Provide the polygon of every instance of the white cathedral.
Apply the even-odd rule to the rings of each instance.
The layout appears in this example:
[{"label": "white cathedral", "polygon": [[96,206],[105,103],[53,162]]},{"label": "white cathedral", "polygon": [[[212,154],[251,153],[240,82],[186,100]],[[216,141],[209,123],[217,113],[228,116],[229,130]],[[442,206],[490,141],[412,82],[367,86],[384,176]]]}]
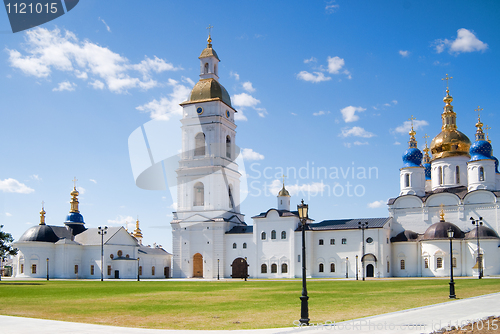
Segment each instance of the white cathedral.
[{"label": "white cathedral", "polygon": [[[409,147],[403,156],[403,166],[400,170],[400,195],[389,200],[389,217],[326,220],[316,223],[309,219],[306,226],[307,277],[386,277],[449,276],[452,264],[455,276],[500,275],[499,207],[497,201],[500,191],[500,175],[498,171],[498,161],[492,154],[492,145],[485,139],[480,118],[477,123],[476,140],[472,145],[467,136],[457,130],[456,115],[451,104],[452,100],[448,88],[442,118],[442,131],[432,141],[430,151],[426,144],[424,156],[418,148],[412,125]],[[301,223],[297,211],[291,211],[290,196],[284,185],[277,195],[277,206],[252,217],[253,225],[247,225],[240,210],[240,175],[237,163],[235,111],[226,89],[219,83],[218,70],[219,57],[213,48],[209,35],[208,44],[200,56],[200,79],[193,88],[189,100],[182,103],[182,151],[177,171],[177,209],[171,222],[173,238],[173,277],[188,278],[194,277],[213,279],[219,277],[286,278],[301,277]],[[449,231],[453,231],[453,253],[450,257]]]}]

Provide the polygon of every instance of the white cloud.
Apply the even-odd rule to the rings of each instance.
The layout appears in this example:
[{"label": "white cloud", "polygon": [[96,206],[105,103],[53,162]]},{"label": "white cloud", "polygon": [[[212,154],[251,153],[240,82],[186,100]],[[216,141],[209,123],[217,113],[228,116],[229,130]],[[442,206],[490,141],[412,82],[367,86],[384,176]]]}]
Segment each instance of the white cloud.
[{"label": "white cloud", "polygon": [[7,212],[4,214],[8,217],[11,217],[12,215],[12,214]]},{"label": "white cloud", "polygon": [[339,5],[335,4],[335,1],[329,1],[325,7],[325,11],[329,14],[333,14],[332,13],[336,12],[339,7]]},{"label": "white cloud", "polygon": [[74,73],[76,77],[83,80],[87,80],[88,78],[88,74],[86,72],[78,71],[80,70],[75,70]]},{"label": "white cloud", "polygon": [[[294,185],[292,184],[286,185],[286,188],[292,196],[300,194],[318,194],[324,192],[325,184],[322,182],[310,182],[312,183],[299,185],[298,183]],[[274,194],[278,194],[282,187],[282,181],[278,180],[274,180],[269,186],[270,193]]]},{"label": "white cloud", "polygon": [[330,111],[325,111],[327,112],[323,111],[321,111],[313,113],[314,116],[319,116],[327,114],[330,114]]},{"label": "white cloud", "polygon": [[32,179],[38,181],[42,181],[42,179],[38,176],[40,175],[34,174],[29,177]]},{"label": "white cloud", "polygon": [[329,77],[325,76],[322,72],[316,72],[312,73],[305,71],[301,71],[297,76],[298,79],[310,82],[317,83],[319,82],[331,80],[331,77]]},{"label": "white cloud", "polygon": [[173,86],[173,92],[167,97],[162,97],[159,101],[155,99],[141,106],[136,107],[136,109],[145,112],[149,112],[152,119],[163,120],[169,120],[172,115],[182,115],[182,108],[179,104],[182,102],[186,101],[191,91],[191,88],[185,86],[170,78],[168,85]]},{"label": "white cloud", "polygon": [[249,120],[247,118],[244,114],[242,110],[239,110],[238,112],[234,114],[234,119],[237,121],[245,121]]},{"label": "white cloud", "polygon": [[231,71],[230,74],[231,77],[233,77],[238,81],[240,78],[239,74],[236,72]]},{"label": "white cloud", "polygon": [[250,93],[255,92],[255,88],[253,87],[251,82],[249,81],[242,83],[242,85],[244,90],[245,90]]},{"label": "white cloud", "polygon": [[[411,127],[411,121],[405,121],[402,125],[398,126],[394,131],[397,133],[403,134],[407,134],[410,131]],[[414,130],[418,130],[428,125],[428,122],[424,120],[413,120],[413,126]]]},{"label": "white cloud", "polygon": [[52,89],[52,91],[74,91],[76,86],[76,84],[72,83],[69,82],[69,81],[65,81],[59,83],[58,87]]},{"label": "white cloud", "polygon": [[395,105],[399,104],[398,103],[398,101],[396,100],[392,100],[392,103]]},{"label": "white cloud", "polygon": [[248,161],[253,160],[262,160],[265,158],[264,155],[261,154],[256,152],[251,149],[247,148],[243,148],[241,152],[243,159]]},{"label": "white cloud", "polygon": [[310,57],[312,58],[306,59],[305,58],[304,63],[317,62],[317,59],[314,57]]},{"label": "white cloud", "polygon": [[120,215],[115,219],[109,219],[107,220],[108,224],[113,225],[123,226],[127,228],[129,228],[130,225],[132,229],[135,227],[135,223],[134,225],[135,219],[131,216],[124,216]]},{"label": "white cloud", "polygon": [[86,193],[86,189],[80,186],[78,186],[77,189],[80,195],[84,195]]},{"label": "white cloud", "polygon": [[355,127],[350,128],[346,127],[341,130],[343,132],[339,135],[345,138],[351,136],[367,138],[370,138],[376,135],[367,131],[364,128],[355,126]]},{"label": "white cloud", "polygon": [[333,57],[328,56],[327,58],[328,64],[328,72],[332,74],[338,74],[339,72],[345,64],[345,60],[337,56]]},{"label": "white cloud", "polygon": [[[158,58],[151,59],[147,57],[138,64],[130,64],[129,60],[105,47],[100,46],[87,40],[81,42],[74,33],[66,30],[62,33],[60,29],[50,30],[38,27],[27,31],[25,35],[25,55],[16,50],[5,49],[9,55],[9,62],[11,66],[20,70],[27,75],[43,78],[49,77],[53,71],[70,72],[82,79],[84,71],[94,82],[93,88],[100,88],[100,85],[94,85],[98,80],[106,85],[109,90],[116,93],[122,93],[133,88],[148,89],[158,86],[158,82],[151,78],[151,72],[159,73],[163,71],[180,69]],[[131,71],[139,71],[142,75],[142,79],[132,75]]]},{"label": "white cloud", "polygon": [[342,114],[343,118],[346,123],[357,121],[359,118],[359,116],[355,114],[357,113],[355,112],[363,112],[367,109],[366,108],[350,106],[349,106],[340,110]]},{"label": "white cloud", "polygon": [[104,20],[99,17],[99,20],[105,25],[108,32],[111,32],[111,30],[109,26],[108,26]]},{"label": "white cloud", "polygon": [[368,207],[371,208],[379,208],[385,206],[387,202],[383,200],[378,200],[380,201],[376,201],[369,203],[368,202]]},{"label": "white cloud", "polygon": [[10,178],[4,180],[0,180],[0,190],[6,193],[15,193],[28,194],[34,192],[34,189],[31,188],[25,185],[14,179]]},{"label": "white cloud", "polygon": [[356,146],[366,145],[370,144],[369,143],[365,141],[366,142],[355,141],[353,144]]},{"label": "white cloud", "polygon": [[94,182],[92,183],[97,184],[97,181],[93,179],[89,179],[89,181]]},{"label": "white cloud", "polygon": [[410,53],[409,51],[405,50],[406,51],[400,50],[399,49],[399,54],[403,57],[408,57]]},{"label": "white cloud", "polygon": [[241,108],[250,107],[255,107],[258,103],[259,105],[260,101],[252,96],[246,93],[242,93],[240,94],[235,94],[232,99],[232,103],[236,106]]},{"label": "white cloud", "polygon": [[179,203],[175,202],[173,203],[168,207],[174,210],[175,212],[177,209],[178,204]]},{"label": "white cloud", "polygon": [[100,89],[100,90],[104,89],[105,86],[103,82],[99,80],[94,80],[93,82],[89,82],[89,85],[93,87],[95,89]]},{"label": "white cloud", "polygon": [[396,142],[395,140],[394,145],[401,145],[401,143],[397,141]]},{"label": "white cloud", "polygon": [[457,30],[457,38],[454,40],[442,39],[438,39],[433,42],[433,44],[437,53],[442,53],[447,47],[450,53],[455,53],[457,54],[467,52],[481,51],[483,52],[488,49],[488,44],[481,41],[477,38],[473,32],[464,28],[462,28]]}]

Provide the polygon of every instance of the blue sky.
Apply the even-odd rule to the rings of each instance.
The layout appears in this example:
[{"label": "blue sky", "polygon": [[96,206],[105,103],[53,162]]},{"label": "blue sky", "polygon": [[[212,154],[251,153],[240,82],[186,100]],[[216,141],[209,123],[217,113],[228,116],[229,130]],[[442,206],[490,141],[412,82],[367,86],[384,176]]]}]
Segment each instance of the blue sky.
[{"label": "blue sky", "polygon": [[[61,225],[68,211],[72,180],[76,175],[80,198],[80,208],[88,227],[124,225],[139,216],[146,244],[158,243],[171,251],[171,221],[174,201],[168,191],[148,191],[136,187],[129,158],[128,138],[134,130],[153,119],[163,119],[176,129],[180,124],[178,103],[186,99],[199,74],[199,55],[206,45],[207,26],[212,25],[213,46],[221,60],[219,71],[220,82],[226,87],[238,112],[236,144],[243,149],[250,193],[241,205],[248,224],[252,223],[250,217],[275,206],[279,177],[284,170],[293,208],[303,197],[310,206],[310,216],[317,221],[326,219],[387,216],[386,199],[398,196],[401,156],[407,148],[410,115],[414,115],[419,147],[423,148],[425,132],[432,138],[439,133],[446,85],[441,79],[448,73],[459,129],[473,140],[478,104],[483,110],[481,120],[492,128],[489,134],[493,147],[500,139],[497,133],[497,93],[499,89],[500,5],[497,1],[355,1],[104,1],[82,0],[71,12],[37,28],[12,35],[6,13],[0,15],[1,46],[0,59],[1,95],[0,150],[3,162],[0,171],[0,224],[17,239],[29,227],[38,223],[41,201],[45,202],[48,224]],[[179,139],[176,132],[171,132],[172,147]]]}]

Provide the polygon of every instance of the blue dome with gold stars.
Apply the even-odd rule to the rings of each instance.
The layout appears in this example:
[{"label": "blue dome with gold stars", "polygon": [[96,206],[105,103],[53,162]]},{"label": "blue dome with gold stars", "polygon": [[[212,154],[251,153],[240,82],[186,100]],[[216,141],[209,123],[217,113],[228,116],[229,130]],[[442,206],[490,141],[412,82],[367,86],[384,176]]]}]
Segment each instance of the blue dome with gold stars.
[{"label": "blue dome with gold stars", "polygon": [[491,145],[488,141],[484,140],[479,140],[474,142],[471,146],[469,151],[471,158],[469,161],[475,161],[487,159],[492,159],[492,147]]},{"label": "blue dome with gold stars", "polygon": [[402,157],[404,163],[403,168],[408,167],[421,167],[421,163],[423,156],[422,152],[417,148],[410,148],[405,151],[405,152]]}]

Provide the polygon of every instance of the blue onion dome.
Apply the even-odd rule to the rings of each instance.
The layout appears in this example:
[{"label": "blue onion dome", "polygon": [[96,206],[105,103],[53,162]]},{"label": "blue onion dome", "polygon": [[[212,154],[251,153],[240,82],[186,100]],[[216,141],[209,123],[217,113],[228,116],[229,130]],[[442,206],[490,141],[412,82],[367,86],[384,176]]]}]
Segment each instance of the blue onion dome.
[{"label": "blue onion dome", "polygon": [[424,163],[423,166],[425,169],[425,179],[427,180],[431,180],[431,163]]},{"label": "blue onion dome", "polygon": [[403,163],[404,161],[403,168],[408,167],[421,167],[421,163],[423,156],[422,152],[417,148],[413,147],[414,148],[408,148],[405,152],[402,157]]},{"label": "blue onion dome", "polygon": [[487,159],[492,159],[492,147],[490,143],[488,141],[484,140],[478,140],[480,141],[475,141],[471,146],[469,151],[471,158],[469,161],[475,161]]},{"label": "blue onion dome", "polygon": [[84,220],[82,215],[78,212],[71,212],[67,215],[65,223],[67,224],[70,223],[79,223],[84,224]]}]

